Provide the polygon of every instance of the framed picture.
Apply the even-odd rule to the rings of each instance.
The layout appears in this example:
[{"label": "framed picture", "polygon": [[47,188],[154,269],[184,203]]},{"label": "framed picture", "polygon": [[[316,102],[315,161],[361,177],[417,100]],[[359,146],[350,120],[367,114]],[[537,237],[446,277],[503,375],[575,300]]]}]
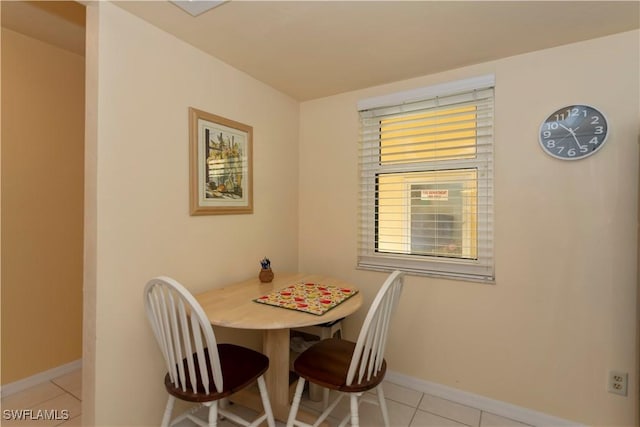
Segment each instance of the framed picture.
[{"label": "framed picture", "polygon": [[239,214],[253,213],[252,176],[252,143],[253,127],[193,108],[189,108],[190,150],[190,215]]}]

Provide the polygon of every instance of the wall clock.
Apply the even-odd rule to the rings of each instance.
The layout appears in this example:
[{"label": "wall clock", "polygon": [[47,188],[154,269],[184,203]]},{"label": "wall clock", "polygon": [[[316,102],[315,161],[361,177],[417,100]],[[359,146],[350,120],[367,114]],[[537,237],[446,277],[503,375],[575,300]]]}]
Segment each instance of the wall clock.
[{"label": "wall clock", "polygon": [[553,112],[542,123],[539,130],[539,141],[542,148],[547,154],[562,160],[576,160],[584,158],[596,153],[605,143],[608,133],[608,124],[604,114],[597,109],[587,105],[571,105]]}]

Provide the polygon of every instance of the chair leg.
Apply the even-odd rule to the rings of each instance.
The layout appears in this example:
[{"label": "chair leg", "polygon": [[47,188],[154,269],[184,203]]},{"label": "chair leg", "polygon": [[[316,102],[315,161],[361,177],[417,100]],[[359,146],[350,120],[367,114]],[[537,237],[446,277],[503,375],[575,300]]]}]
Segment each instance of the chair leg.
[{"label": "chair leg", "polygon": [[293,400],[288,418],[286,427],[293,427],[299,407],[300,402],[305,383],[305,379],[303,377],[299,377]]},{"label": "chair leg", "polygon": [[359,412],[358,414],[359,406],[359,397],[362,393],[354,393],[350,395],[350,400],[351,422],[351,427],[359,427]]},{"label": "chair leg", "polygon": [[208,426],[211,427],[217,427],[218,417],[218,403],[219,402],[215,401],[210,405],[209,409],[208,418]]},{"label": "chair leg", "polygon": [[389,427],[390,425],[389,417],[386,402],[384,395],[383,388],[382,384],[380,384],[376,387],[376,391],[378,399],[379,406],[381,411],[385,427]]},{"label": "chair leg", "polygon": [[161,427],[168,427],[169,425],[171,416],[175,402],[175,397],[171,395],[170,395],[167,401],[165,408],[161,425]]},{"label": "chair leg", "polygon": [[272,409],[270,402],[269,397],[264,378],[264,376],[260,376],[257,381],[262,401],[264,411],[265,411],[267,423],[269,427],[275,427],[275,422]]}]

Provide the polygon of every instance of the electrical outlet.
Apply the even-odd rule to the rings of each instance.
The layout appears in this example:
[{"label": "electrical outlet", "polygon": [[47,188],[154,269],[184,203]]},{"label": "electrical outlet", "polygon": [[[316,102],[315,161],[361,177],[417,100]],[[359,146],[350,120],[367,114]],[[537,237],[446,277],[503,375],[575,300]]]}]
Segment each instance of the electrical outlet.
[{"label": "electrical outlet", "polygon": [[628,381],[628,373],[617,371],[610,371],[608,378],[608,386],[607,388],[608,392],[617,394],[625,396],[627,395]]}]

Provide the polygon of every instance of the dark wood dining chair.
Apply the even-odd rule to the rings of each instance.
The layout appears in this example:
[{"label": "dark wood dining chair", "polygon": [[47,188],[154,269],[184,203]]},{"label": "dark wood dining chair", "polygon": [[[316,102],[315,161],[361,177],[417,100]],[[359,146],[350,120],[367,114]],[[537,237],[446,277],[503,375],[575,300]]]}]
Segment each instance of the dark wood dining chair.
[{"label": "dark wood dining chair", "polygon": [[[269,360],[265,355],[247,348],[231,344],[217,344],[213,329],[201,306],[186,288],[176,281],[167,277],[157,277],[147,283],[144,290],[144,298],[147,315],[165,361],[167,370],[164,381],[165,387],[169,395],[161,425],[165,427],[177,424],[186,418],[201,426],[217,426],[218,416],[221,415],[242,426],[258,426],[266,419],[269,427],[276,427],[263,375],[269,367]],[[265,413],[252,421],[245,420],[217,403],[240,390],[247,388],[257,381]],[[171,420],[175,399],[197,403],[209,407],[207,422],[194,415],[200,406],[190,410]]]},{"label": "dark wood dining chair", "polygon": [[[375,298],[367,314],[356,342],[333,338],[320,341],[302,353],[294,363],[294,370],[299,376],[286,427],[312,427],[296,418],[303,390],[306,382],[340,392],[337,397],[318,418],[314,425],[321,424],[345,395],[350,395],[350,412],[342,421],[340,426],[344,426],[350,420],[353,427],[359,427],[359,414],[358,409],[360,401],[379,404],[385,427],[389,427],[389,417],[381,384],[386,372],[386,363],[384,353],[389,325],[403,287],[403,272],[395,271],[385,281]],[[374,389],[377,393],[377,402],[364,399],[364,392]]]}]

